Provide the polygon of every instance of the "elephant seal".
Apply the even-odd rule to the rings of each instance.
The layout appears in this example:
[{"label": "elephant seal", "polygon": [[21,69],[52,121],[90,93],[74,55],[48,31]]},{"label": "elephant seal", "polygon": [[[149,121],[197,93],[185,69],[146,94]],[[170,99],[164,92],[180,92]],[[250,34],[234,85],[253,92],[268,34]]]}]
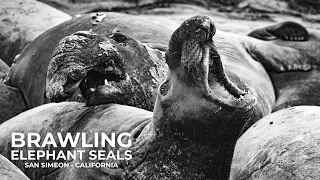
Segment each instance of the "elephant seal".
[{"label": "elephant seal", "polygon": [[[49,179],[156,179],[224,179],[228,177],[234,145],[244,124],[255,118],[256,98],[236,74],[226,74],[217,48],[214,44],[212,37],[216,31],[213,22],[207,16],[196,16],[185,21],[172,35],[165,57],[169,68],[166,78],[158,89],[158,94],[153,113],[145,110],[129,106],[109,104],[94,106],[87,106],[83,103],[73,102],[52,103],[43,105],[24,112],[0,125],[0,153],[8,158],[13,149],[25,152],[32,149],[39,150],[79,150],[85,150],[85,155],[81,161],[79,156],[75,160],[67,161],[73,165],[68,168],[27,169],[23,167],[26,161],[20,160],[13,162],[32,179],[44,178]],[[109,135],[113,132],[117,134],[124,132],[131,132],[130,138],[124,138],[125,142],[132,140],[132,145],[128,147],[81,147],[80,143],[75,147],[67,146],[63,148],[49,146],[12,148],[7,145],[11,143],[12,132],[21,132],[27,136],[28,131],[39,133],[40,137],[50,132],[54,135],[54,139],[58,140],[57,132],[64,134],[69,133],[83,132],[87,133],[87,142],[94,142],[94,133],[104,132]],[[132,160],[104,160],[100,162],[114,162],[120,165],[116,168],[77,168],[75,163],[82,163],[99,162],[99,160],[90,160],[88,153],[92,150],[118,150],[119,152],[132,151]]]},{"label": "elephant seal", "polygon": [[6,64],[11,65],[16,55],[18,55],[27,45],[41,34],[47,30],[61,23],[71,19],[71,16],[65,13],[43,3],[35,0],[1,0],[0,15],[1,13],[0,20],[0,47],[1,51],[0,54],[0,58],[3,59]]},{"label": "elephant seal", "polygon": [[22,173],[22,171],[18,168],[6,158],[4,156],[0,155],[0,175],[3,180],[30,180],[26,175]]},{"label": "elephant seal", "polygon": [[[8,74],[5,79],[3,90],[9,92],[14,89],[16,96],[21,104],[7,97],[2,97],[7,103],[0,103],[0,114],[4,114],[8,111],[15,115],[23,111],[15,111],[25,109],[23,107],[32,108],[52,101],[46,97],[45,92],[46,75],[51,58],[55,48],[61,39],[78,31],[90,31],[103,37],[108,38],[113,34],[124,34],[122,36],[130,37],[129,42],[136,41],[132,44],[128,43],[118,54],[123,53],[124,57],[127,57],[126,67],[130,67],[129,72],[137,74],[131,81],[135,88],[135,99],[145,100],[140,107],[152,110],[155,96],[154,84],[159,84],[161,77],[165,73],[162,72],[162,65],[166,66],[161,54],[166,48],[172,31],[167,29],[163,26],[148,22],[144,19],[133,16],[116,13],[91,13],[72,19],[53,28],[45,32],[29,44],[14,61]],[[130,65],[128,58],[129,54],[137,52],[136,56],[143,54],[143,58],[149,55],[151,59],[156,59],[161,56],[160,60],[153,62],[153,60],[147,60],[146,66],[140,66],[139,71],[147,66],[151,67],[145,72],[134,72],[135,68],[139,68],[132,66],[140,63]],[[12,117],[5,115],[0,120],[2,122]],[[75,96],[71,99],[75,101],[83,98]],[[19,107],[16,109],[11,109],[15,106]],[[128,53],[126,54],[122,51],[124,50]],[[97,95],[95,99],[100,99]],[[152,100],[152,104],[147,102]],[[158,76],[159,79],[153,78]],[[153,80],[147,82],[145,80]],[[91,57],[95,56],[92,53]],[[126,105],[126,102],[121,103]],[[142,73],[140,77],[139,73]]]},{"label": "elephant seal", "polygon": [[[83,98],[78,96],[80,91],[78,87],[82,87],[82,94],[87,97],[91,96],[88,104],[92,105],[97,104],[106,103],[104,97],[112,97],[108,102],[112,101],[116,102],[125,101],[120,104],[134,105],[150,110],[156,97],[156,92],[154,88],[161,80],[162,74],[168,70],[162,66],[163,54],[167,47],[172,31],[162,26],[145,21],[144,19],[133,16],[114,13],[93,13],[76,18],[50,29],[35,40],[23,51],[12,66],[5,81],[6,85],[21,91],[25,102],[24,106],[31,108],[53,101],[60,101],[69,97],[73,93],[71,99],[76,101]],[[248,86],[250,91],[256,96],[258,101],[256,111],[257,119],[270,113],[275,100],[275,96],[272,84],[265,69],[278,72],[296,70],[306,70],[310,69],[310,64],[300,61],[299,57],[294,60],[290,60],[290,50],[287,50],[272,43],[268,43],[244,36],[218,31],[214,39],[221,54],[221,58],[226,69],[225,70],[229,77],[237,75],[239,79],[233,78],[239,84],[242,82]],[[68,38],[75,39],[74,37],[85,38],[75,34],[78,30],[85,31],[92,31],[91,33],[101,36],[97,39],[105,38],[109,39],[107,44],[113,43],[115,47],[109,46],[108,49],[112,51],[120,49],[118,54],[125,57],[131,56],[137,59],[148,56],[146,67],[140,66],[142,62],[133,63],[126,58],[121,57],[118,64],[119,67],[123,67],[121,72],[126,74],[125,78],[136,77],[130,79],[119,81],[118,86],[123,82],[122,87],[112,85],[110,91],[102,88],[95,88],[91,89],[90,86],[99,87],[103,81],[96,82],[92,84],[83,83],[96,76],[92,72],[98,72],[92,68],[88,68],[88,64],[80,65],[72,55],[75,53],[65,53],[72,50],[73,44],[75,49],[79,47],[75,40],[67,41]],[[53,72],[46,73],[55,47],[63,37],[64,39],[62,44],[68,44],[72,46],[59,46],[57,51],[63,54],[55,54],[54,61],[58,61],[57,66],[67,62],[72,63],[59,68],[52,65],[52,70],[57,68],[55,72],[64,74],[61,78],[60,85],[50,90],[50,84],[47,93],[52,100],[48,99],[45,95],[46,79],[45,81],[46,74],[52,74]],[[68,68],[75,69],[85,67],[89,74],[73,82],[71,73],[67,74]],[[120,95],[118,100],[116,95],[111,95],[111,91],[119,95],[119,89],[135,91],[133,100],[127,101],[131,96]],[[121,37],[134,43],[119,43],[115,41],[114,37]],[[99,41],[93,39],[87,42],[97,43],[94,47],[100,48]],[[70,83],[72,91],[68,92],[62,90]],[[79,48],[78,60],[85,56]],[[49,77],[48,82],[60,84],[55,80],[49,79],[58,75]],[[90,91],[94,89],[101,93],[93,95]],[[97,58],[96,54],[89,53],[88,57]],[[131,82],[133,88],[126,88]],[[136,73],[134,69],[139,69],[141,72]],[[14,106],[14,102],[10,101],[8,103]],[[271,48],[271,51],[265,51],[266,48]],[[90,49],[90,48],[83,52],[88,53]],[[141,105],[140,102],[147,102]],[[278,54],[278,56],[273,56],[273,54]],[[111,84],[116,82],[111,80]],[[105,75],[109,72],[103,72]],[[62,59],[70,59],[65,61]],[[21,112],[14,112],[17,114]]]},{"label": "elephant seal", "polygon": [[[15,61],[6,79],[5,84],[21,90],[29,108],[35,107],[51,101],[45,96],[45,84],[47,71],[54,49],[61,39],[78,31],[91,31],[104,37],[108,37],[119,31],[132,39],[139,42],[139,44],[127,44],[128,52],[130,47],[136,50],[131,49],[131,53],[142,51],[146,55],[152,51],[165,50],[168,41],[172,32],[166,29],[165,27],[151,23],[145,23],[144,19],[128,15],[125,15],[117,13],[92,13],[71,20],[61,24],[47,31],[34,40],[20,55]],[[146,50],[145,45],[152,48]],[[157,56],[154,53],[150,55]],[[138,80],[134,83],[139,83]],[[158,62],[161,63],[160,59]],[[137,45],[136,47],[132,46]]]},{"label": "elephant seal", "polygon": [[[268,71],[274,85],[277,98],[276,104],[274,105],[273,112],[287,107],[301,105],[320,105],[320,97],[316,94],[320,93],[319,87],[320,85],[320,72],[319,68],[320,62],[320,34],[318,31],[310,29],[306,29],[297,23],[293,24],[290,22],[285,22],[271,26],[273,32],[273,38],[264,38],[269,41],[265,43],[271,43],[280,48],[278,49],[284,49],[288,50],[287,55],[281,54],[287,59],[294,60],[301,59],[301,63],[309,64],[313,67],[308,71],[294,71],[280,72]],[[268,36],[267,31],[269,31],[270,27],[263,28],[259,28],[248,35],[257,38],[262,39],[261,36]],[[283,38],[284,35],[288,38]],[[276,53],[274,56],[278,56]]]},{"label": "elephant seal", "polygon": [[305,27],[304,27],[298,23],[289,21],[284,21],[286,22],[283,22],[268,26],[256,29],[252,31],[247,35],[258,39],[265,40],[270,40],[279,39],[287,41],[307,41],[309,37],[308,31],[307,31]]},{"label": "elephant seal", "polygon": [[[107,103],[111,102],[137,106],[147,109],[145,106],[141,106],[141,101],[137,103],[128,102],[128,99],[132,99],[129,94],[135,94],[136,97],[144,99],[138,92],[132,93],[136,88],[128,87],[132,84],[130,79],[138,79],[138,85],[144,87],[139,89],[143,89],[146,94],[152,94],[146,99],[150,99],[147,104],[153,104],[157,93],[151,93],[155,86],[158,86],[161,78],[148,79],[149,73],[152,68],[159,71],[156,73],[151,73],[152,76],[161,72],[167,72],[168,68],[161,64],[162,59],[161,52],[167,49],[167,45],[157,45],[151,44],[152,47],[157,47],[157,51],[152,51],[147,45],[148,52],[147,54],[145,48],[141,49],[135,48],[144,46],[134,44],[138,43],[132,38],[121,31],[109,36],[109,38],[105,38],[100,35],[93,32],[83,31],[66,37],[61,40],[54,53],[50,63],[47,75],[47,96],[53,101],[57,102],[65,100],[74,94],[75,90],[80,87],[82,95],[84,96],[88,105]],[[247,37],[218,31],[217,35],[213,38],[221,55],[222,62],[228,77],[235,77],[231,80],[243,87],[249,86],[246,90],[251,92],[257,97],[258,101],[255,115],[257,120],[258,119],[270,113],[275,100],[275,97],[272,84],[263,66],[249,55],[241,42],[233,39],[239,39],[245,42]],[[119,65],[114,64],[110,69],[120,69],[119,73],[124,74],[130,78],[120,77],[116,79],[114,73],[108,71],[111,59],[113,63],[117,61]],[[100,60],[97,59],[101,53],[87,53],[91,48],[93,52],[98,48],[102,49],[100,44],[105,44],[108,55],[101,56]],[[128,41],[125,48],[121,42],[116,42],[113,36],[118,36]],[[85,38],[86,43],[90,48],[78,42],[79,38]],[[162,32],[162,38],[167,40],[168,30]],[[145,90],[151,83],[152,85],[149,92]],[[133,57],[133,59],[124,58],[122,56]],[[95,63],[93,67],[91,62],[99,62],[101,64]],[[270,61],[268,59],[263,59],[262,62]],[[103,84],[106,78],[108,84]],[[142,58],[149,54],[149,58]],[[85,83],[85,81],[92,82],[91,84]],[[138,61],[141,56],[143,61]],[[87,22],[82,19],[81,23]],[[111,80],[115,78],[118,82]],[[136,72],[140,72],[137,77]],[[75,79],[74,76],[80,76]],[[157,30],[162,31],[159,27]],[[129,51],[125,49],[133,49]],[[136,19],[132,16],[131,19]],[[80,57],[87,57],[86,59]],[[147,30],[146,34],[149,34]],[[90,39],[89,37],[95,37]]]},{"label": "elephant seal", "polygon": [[320,164],[318,160],[320,156],[320,151],[319,147],[320,139],[320,106],[297,106],[295,107],[283,109],[273,113],[263,118],[245,132],[239,139],[235,147],[231,169],[230,180],[273,179],[318,179],[320,172]]},{"label": "elephant seal", "polygon": [[156,51],[136,40],[120,32],[113,33],[109,38],[87,31],[81,31],[62,39],[54,52],[48,68],[46,87],[47,96],[53,101],[64,101],[72,96],[80,86],[81,94],[86,100],[86,105],[96,105],[101,104],[114,103],[130,105],[148,110],[152,110],[156,95],[156,89],[164,76],[167,66],[160,51]]}]

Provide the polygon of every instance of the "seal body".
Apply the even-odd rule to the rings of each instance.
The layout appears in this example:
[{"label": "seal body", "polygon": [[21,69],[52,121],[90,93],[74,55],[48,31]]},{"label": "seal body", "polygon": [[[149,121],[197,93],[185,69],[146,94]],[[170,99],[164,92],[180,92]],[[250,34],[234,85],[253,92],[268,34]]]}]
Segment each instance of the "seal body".
[{"label": "seal body", "polygon": [[[40,36],[27,47],[16,60],[16,62],[12,67],[6,79],[5,84],[21,90],[29,109],[51,101],[45,95],[45,76],[47,73],[49,63],[55,47],[62,38],[70,35],[78,31],[90,31],[108,39],[112,34],[120,32],[137,41],[147,46],[147,52],[141,52],[144,54],[160,54],[165,51],[167,47],[172,30],[167,29],[161,26],[151,23],[145,23],[145,20],[132,16],[114,13],[97,13],[84,15],[71,20],[55,27],[49,30]],[[258,97],[258,107],[257,113],[260,117],[271,112],[270,108],[274,102],[274,94],[272,85],[263,66],[250,57],[246,51],[242,46],[240,37],[245,38],[245,36],[238,36],[226,33],[219,33],[216,35],[228,42],[226,43],[216,38],[219,50],[226,53],[221,55],[223,63],[226,64],[226,72],[232,76],[237,75],[241,78],[235,78],[236,83],[243,83],[248,85],[250,91]],[[153,83],[153,88],[157,86],[161,80],[160,76],[166,72],[165,68],[154,67],[143,71],[142,75],[137,74],[135,82],[139,87],[142,83],[146,87]],[[133,73],[136,68],[143,68],[139,63],[135,64],[129,64],[140,58],[137,55],[135,58],[128,61],[125,67]],[[155,99],[155,91],[152,89],[145,91],[144,96],[151,100],[146,109],[153,109],[150,105]],[[242,72],[247,71],[252,71],[249,76]],[[146,80],[146,77],[159,77]],[[97,96],[96,99],[103,99],[102,96]],[[158,61],[161,65],[160,55]],[[131,51],[137,51],[137,48]]]},{"label": "seal body", "polygon": [[[276,111],[287,107],[301,105],[319,105],[320,100],[317,95],[319,92],[319,61],[320,33],[316,30],[304,28],[302,25],[291,22],[284,22],[282,23],[257,29],[248,34],[248,35],[265,41],[258,42],[255,44],[266,44],[263,46],[254,46],[249,48],[249,52],[257,59],[262,56],[266,58],[273,59],[273,58],[277,59],[284,64],[288,64],[289,71],[282,72],[276,70],[268,65],[266,66],[275,88],[277,99],[276,103],[272,111]],[[271,38],[262,38],[264,37],[273,37]]]},{"label": "seal body", "polygon": [[0,155],[0,174],[3,179],[18,180],[30,180],[26,175],[22,173],[20,169],[18,168],[13,164],[6,158],[4,156]]},{"label": "seal body", "polygon": [[[13,149],[5,144],[12,141],[11,132],[22,133],[27,137],[29,132],[34,132],[39,133],[40,137],[45,137],[49,132],[53,134],[55,141],[59,142],[57,132],[65,136],[66,132],[74,135],[78,132],[83,132],[87,134],[88,143],[94,143],[94,133],[104,133],[110,137],[112,133],[119,134],[122,132],[131,133],[130,140],[134,140],[138,137],[141,130],[149,123],[152,118],[152,113],[144,110],[128,106],[112,105],[106,105],[90,107],[86,107],[84,103],[70,102],[64,102],[62,103],[53,103],[40,106],[25,112],[1,124],[1,138],[0,153],[6,157],[11,158],[10,152]],[[22,169],[26,175],[32,179],[38,179],[42,178],[49,179],[78,179],[82,178],[89,179],[90,176],[100,179],[105,178],[99,169],[89,172],[94,169],[88,168],[64,168],[60,169],[50,168],[34,168],[24,169],[25,162],[58,162],[54,160],[41,159],[37,161],[24,160],[14,161],[15,165]],[[79,157],[69,163],[75,165],[75,163],[95,162],[88,159],[88,153],[92,150],[103,150],[107,152],[115,149],[108,145],[105,147],[89,148],[85,148],[85,157],[81,161]],[[120,168],[112,169],[102,167],[102,171],[110,171],[105,173],[119,177],[126,171]],[[55,152],[71,150],[70,151],[83,149],[80,142],[76,147],[70,147],[70,144],[65,147],[59,146],[54,148]],[[12,148],[21,151],[25,153],[29,150],[47,150],[52,149],[48,146],[44,147],[30,147],[24,146],[20,148]],[[105,162],[113,163],[117,162],[119,166],[127,161],[110,160]],[[130,148],[142,148],[140,144],[135,144]],[[131,160],[138,164],[140,160],[137,156],[136,159]],[[119,150],[119,145],[115,148]],[[127,139],[122,143],[126,143]]]},{"label": "seal body", "polygon": [[[122,152],[126,150],[132,150],[132,159],[115,161],[120,165],[116,169],[93,168],[80,168],[71,167],[57,170],[49,169],[44,171],[25,169],[27,175],[35,179],[45,177],[49,179],[88,179],[92,178],[101,179],[139,179],[143,180],[164,179],[181,179],[185,180],[200,179],[224,179],[228,177],[234,145],[244,125],[249,121],[255,121],[263,112],[257,105],[257,98],[245,83],[237,74],[228,72],[224,66],[223,61],[213,39],[216,32],[213,22],[207,16],[195,16],[185,21],[172,35],[165,58],[169,68],[166,77],[157,90],[157,98],[153,114],[145,110],[127,106],[109,104],[98,106],[86,106],[82,103],[73,102],[53,103],[42,105],[22,113],[0,125],[0,134],[2,138],[0,142],[1,153],[8,157],[12,149],[6,145],[11,143],[11,132],[36,132],[43,135],[49,132],[53,134],[71,132],[83,132],[91,136],[86,140],[94,141],[91,132],[103,132],[107,134],[113,133],[129,132],[133,135],[124,140],[132,140],[132,146],[124,148],[119,146],[113,147],[103,147],[102,150],[118,150]],[[78,143],[75,147],[53,147],[57,150],[80,150],[84,148],[86,152],[96,149],[92,147],[82,147]],[[33,149],[41,149],[46,150],[52,146],[38,147],[37,146],[18,148],[23,152]],[[79,158],[69,163],[90,162],[86,154],[84,160]],[[17,166],[22,167],[24,161],[16,161]]]},{"label": "seal body", "polygon": [[18,55],[28,44],[30,42],[36,38],[41,34],[47,30],[61,23],[71,19],[71,16],[41,2],[33,0],[2,0],[0,10],[1,15],[0,20],[0,36],[1,40],[0,45],[1,50],[0,54],[0,58],[2,58],[7,65],[11,66],[16,55]]},{"label": "seal body", "polygon": [[320,62],[320,57],[319,59],[320,51],[320,34],[317,30],[308,29],[309,35],[308,41],[298,42],[300,41],[291,41],[275,40],[271,42],[283,47],[291,48],[302,56],[305,63],[309,63],[312,65],[312,69],[308,71],[298,71],[281,73],[271,72],[270,76],[274,84],[277,96],[277,100],[274,109],[276,111],[287,107],[301,105],[320,105],[320,98],[315,94],[319,94],[320,88],[319,90],[320,80],[319,82],[320,72],[319,68]]},{"label": "seal body", "polygon": [[75,95],[78,88],[81,92],[80,97],[82,96],[85,100],[87,105],[93,105],[113,103],[125,104],[150,110],[152,110],[156,95],[156,89],[164,76],[167,67],[163,59],[163,55],[159,50],[154,50],[147,46],[123,33],[118,32],[114,33],[108,38],[89,31],[80,31],[62,39],[54,52],[47,72],[46,89],[46,93],[47,97],[56,102],[63,101]]},{"label": "seal body", "polygon": [[304,27],[298,23],[289,21],[284,21],[286,22],[279,23],[272,25],[256,29],[256,30],[251,31],[248,35],[249,36],[264,40],[270,40],[279,39],[287,41],[307,41],[309,37],[308,31],[307,31],[305,27]]},{"label": "seal body", "polygon": [[6,85],[2,83],[0,83],[0,102],[1,102],[0,106],[1,110],[0,117],[0,123],[1,123],[13,117],[18,114],[27,110],[28,110],[28,108],[22,93],[19,89],[9,86]]},{"label": "seal body", "polygon": [[230,180],[251,179],[294,179],[298,177],[301,179],[317,179],[319,176],[320,170],[319,172],[320,163],[314,160],[320,156],[319,151],[319,132],[320,107],[316,106],[297,106],[295,107],[283,109],[273,113],[261,119],[244,133],[237,142],[234,153],[230,176]]},{"label": "seal body", "polygon": [[81,30],[90,30],[105,37],[109,37],[114,32],[119,31],[126,34],[131,37],[160,50],[164,50],[166,47],[170,37],[169,31],[165,28],[159,25],[155,25],[151,23],[145,23],[145,20],[127,15],[112,13],[103,13],[99,14],[93,13],[95,14],[88,14],[61,24],[49,30],[41,35],[28,46],[15,61],[15,65],[12,67],[6,79],[6,84],[10,86],[15,87],[21,90],[25,98],[29,108],[33,108],[49,101],[45,96],[45,79],[49,63],[55,47],[63,37],[70,35]]}]

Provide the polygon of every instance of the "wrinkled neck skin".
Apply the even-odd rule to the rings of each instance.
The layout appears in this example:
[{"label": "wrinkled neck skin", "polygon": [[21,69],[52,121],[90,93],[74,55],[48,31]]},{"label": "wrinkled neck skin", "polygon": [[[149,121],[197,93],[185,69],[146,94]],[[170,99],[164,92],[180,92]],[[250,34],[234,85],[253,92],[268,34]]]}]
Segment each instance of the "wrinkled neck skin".
[{"label": "wrinkled neck skin", "polygon": [[[181,87],[174,87],[177,93],[183,91],[184,95],[168,101],[158,97],[154,113],[154,118],[151,127],[152,138],[148,142],[148,152],[144,162],[133,171],[135,179],[163,179],[163,178],[188,180],[199,179],[227,179],[229,174],[234,147],[243,125],[249,118],[251,113],[228,107],[224,107],[220,110],[204,101],[200,102],[189,94],[194,93],[194,89],[182,85]],[[175,81],[175,76],[171,75]],[[185,107],[180,106],[184,103]]]},{"label": "wrinkled neck skin", "polygon": [[[235,143],[245,123],[251,118],[256,101],[254,96],[238,88],[237,84],[232,83],[224,72],[220,56],[211,38],[215,33],[215,27],[210,18],[203,16],[196,16],[187,20],[173,33],[166,56],[166,60],[169,68],[166,78],[157,90],[158,94],[153,113],[153,117],[149,124],[141,125],[141,132],[134,135],[135,139],[131,147],[125,149],[117,148],[121,151],[132,150],[132,160],[119,162],[119,169],[109,170],[105,168],[86,170],[91,171],[96,170],[100,173],[93,173],[98,176],[89,178],[94,179],[128,179],[151,180],[167,179],[174,180],[216,179],[223,180],[228,178]],[[78,171],[77,177],[87,176],[84,171]],[[72,173],[77,171],[64,172]]]},{"label": "wrinkled neck skin", "polygon": [[210,19],[202,16],[192,18],[183,23],[175,32],[172,36],[166,56],[166,60],[170,68],[168,72],[166,80],[160,85],[154,110],[153,119],[146,134],[141,133],[142,137],[150,137],[145,144],[147,152],[144,161],[130,173],[133,179],[181,179],[185,180],[192,179],[226,179],[228,178],[234,146],[244,124],[251,118],[252,110],[256,100],[249,94],[238,89],[234,84],[230,83],[223,70],[221,60],[217,51],[212,45],[212,37],[215,32],[214,26]]}]

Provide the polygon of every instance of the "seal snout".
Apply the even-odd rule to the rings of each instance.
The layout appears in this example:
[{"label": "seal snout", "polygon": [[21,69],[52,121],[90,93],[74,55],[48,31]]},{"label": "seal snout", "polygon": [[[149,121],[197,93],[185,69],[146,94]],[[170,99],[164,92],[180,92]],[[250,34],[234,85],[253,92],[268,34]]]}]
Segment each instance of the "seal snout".
[{"label": "seal snout", "polygon": [[46,88],[47,96],[53,101],[58,102],[63,101],[71,97],[75,93],[78,88],[80,88],[82,96],[88,101],[95,92],[103,86],[108,86],[110,90],[102,93],[112,93],[120,95],[122,91],[118,87],[117,83],[124,83],[125,79],[125,73],[122,67],[121,59],[116,48],[111,41],[103,36],[94,33],[90,31],[79,31],[62,39],[54,52],[48,68]]},{"label": "seal snout", "polygon": [[206,41],[211,40],[215,33],[216,33],[216,29],[214,24],[210,18],[206,16],[195,16],[191,18],[190,18],[183,22],[179,28],[175,31],[171,37],[169,44],[169,47],[166,53],[166,61],[169,67],[169,68],[173,69],[179,66],[181,62],[181,54],[183,50],[182,46],[183,47],[185,42],[190,40],[191,38],[196,43],[200,45],[203,45]]},{"label": "seal snout", "polygon": [[215,36],[216,30],[214,24],[208,16],[196,16],[185,21],[173,34],[169,44],[169,48],[166,54],[166,60],[172,73],[184,84],[195,89],[198,93],[203,95],[208,101],[234,107],[252,108],[256,101],[255,97],[247,92],[245,92],[238,88],[235,84],[230,81],[224,71],[221,58],[213,39],[214,34]]}]

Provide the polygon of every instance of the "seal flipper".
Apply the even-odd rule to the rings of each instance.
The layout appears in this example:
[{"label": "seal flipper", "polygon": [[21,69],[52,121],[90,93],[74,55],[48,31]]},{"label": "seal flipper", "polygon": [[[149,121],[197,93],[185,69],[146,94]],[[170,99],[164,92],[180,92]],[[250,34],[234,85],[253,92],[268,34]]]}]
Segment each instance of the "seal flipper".
[{"label": "seal flipper", "polygon": [[279,39],[287,41],[306,41],[310,38],[308,32],[305,27],[295,22],[287,21],[285,22],[284,22],[269,26],[261,28],[252,31],[247,35],[258,39],[265,40],[270,40]]},{"label": "seal flipper", "polygon": [[247,51],[254,59],[258,61],[269,71],[275,72],[296,71],[307,71],[312,68],[312,64],[313,58],[305,54],[300,52],[299,50],[288,47],[278,45],[273,43],[251,38],[243,41],[242,42]]}]

